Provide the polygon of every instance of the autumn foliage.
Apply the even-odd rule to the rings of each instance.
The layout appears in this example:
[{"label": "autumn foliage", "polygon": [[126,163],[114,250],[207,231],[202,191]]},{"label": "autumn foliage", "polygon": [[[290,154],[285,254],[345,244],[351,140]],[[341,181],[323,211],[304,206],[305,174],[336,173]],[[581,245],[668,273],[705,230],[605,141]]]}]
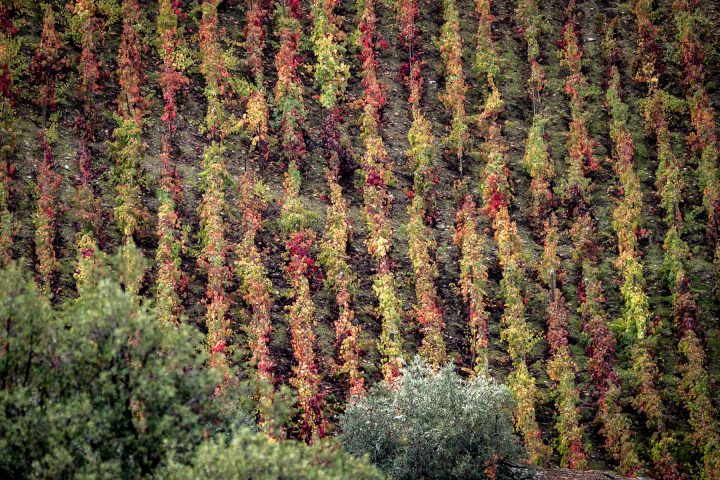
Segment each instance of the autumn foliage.
[{"label": "autumn foliage", "polygon": [[0,30],[0,170],[0,244],[7,246],[0,255],[0,265],[5,265],[11,260],[11,249],[15,227],[10,207],[12,188],[12,178],[15,168],[12,161],[12,154],[15,148],[16,138],[14,123],[14,90],[11,66],[19,52],[19,45],[14,41],[13,37],[17,32],[8,8],[2,7],[3,26]]},{"label": "autumn foliage", "polygon": [[518,25],[517,30],[525,42],[527,51],[527,58],[531,68],[531,74],[528,80],[528,90],[531,96],[533,103],[534,113],[536,113],[537,104],[540,104],[540,95],[546,83],[545,72],[540,62],[541,52],[540,41],[540,37],[542,25],[542,18],[540,14],[538,0],[520,0],[517,5],[515,12]]},{"label": "autumn foliage", "polygon": [[400,375],[401,357],[402,353],[400,337],[403,313],[401,304],[396,292],[395,280],[389,255],[392,247],[392,226],[390,222],[389,213],[393,197],[389,190],[389,184],[394,178],[392,161],[388,156],[381,134],[380,112],[386,100],[385,87],[377,78],[377,66],[376,51],[377,45],[383,42],[376,30],[377,24],[374,0],[366,0],[364,5],[360,21],[360,47],[363,94],[362,98],[361,133],[365,150],[361,164],[364,177],[363,195],[364,203],[364,215],[368,232],[367,249],[374,262],[376,271],[373,281],[373,289],[378,300],[378,312],[382,322],[382,330],[378,344],[378,349],[383,357],[382,364],[383,377],[387,383],[394,383]]},{"label": "autumn foliage", "polygon": [[316,324],[315,307],[311,294],[312,282],[320,275],[312,251],[315,240],[315,234],[311,227],[312,218],[300,197],[302,178],[301,166],[306,153],[303,130],[306,114],[303,98],[303,89],[298,72],[303,63],[299,53],[301,9],[299,4],[291,4],[290,13],[279,7],[277,36],[281,42],[275,61],[278,78],[275,88],[275,101],[279,119],[280,146],[287,166],[285,174],[283,207],[280,216],[280,228],[284,239],[287,262],[286,270],[290,286],[291,305],[287,309],[295,364],[290,382],[297,391],[299,407],[301,411],[300,437],[311,443],[324,436],[326,428],[322,411],[322,395],[319,389],[321,378],[316,361],[314,328]]},{"label": "autumn foliage", "polygon": [[38,87],[36,102],[42,110],[44,118],[57,109],[57,83],[68,65],[68,60],[63,57],[63,46],[60,36],[55,27],[55,17],[52,8],[48,6],[45,12],[40,42],[32,58],[30,70]]},{"label": "autumn foliage", "polygon": [[461,204],[456,213],[454,243],[460,249],[460,275],[459,284],[461,293],[468,310],[469,338],[472,370],[477,374],[483,376],[489,375],[489,365],[488,350],[489,346],[488,325],[489,312],[487,310],[488,297],[487,293],[488,277],[486,261],[484,257],[484,243],[478,231],[478,211],[477,206],[470,195],[465,195],[461,200]]},{"label": "autumn foliage", "polygon": [[[656,40],[658,28],[651,22],[652,3],[640,0],[635,3],[635,15],[637,27],[639,52],[635,78],[648,86],[648,94],[644,106],[645,125],[655,136],[658,161],[656,184],[660,197],[660,205],[664,209],[667,228],[664,244],[664,264],[668,272],[671,285],[680,279],[674,275],[681,275],[683,259],[687,254],[687,246],[681,238],[682,218],[678,209],[683,185],[681,179],[682,160],[674,154],[667,116],[671,98],[659,87],[659,77],[662,68],[659,48]],[[645,338],[645,332],[641,329],[637,334],[637,342],[632,346],[634,380],[637,390],[634,405],[646,415],[648,425],[654,432],[652,443],[655,451],[653,468],[658,477],[667,479],[684,478],[671,449],[674,440],[666,425],[664,404],[656,386],[660,371],[652,357],[651,342],[655,332],[650,331],[649,338]],[[645,311],[640,310],[640,315],[649,316]]]},{"label": "autumn foliage", "polygon": [[158,26],[158,33],[160,37],[160,51],[163,63],[162,72],[159,78],[164,104],[162,119],[164,127],[160,157],[163,168],[163,177],[161,181],[161,189],[158,194],[159,204],[157,217],[157,229],[158,245],[155,258],[158,268],[156,287],[156,297],[159,320],[177,325],[182,309],[181,296],[188,278],[181,268],[181,255],[186,249],[186,238],[177,210],[177,202],[182,201],[182,184],[174,162],[174,153],[173,136],[176,129],[177,105],[177,97],[182,88],[188,83],[188,79],[180,72],[177,59],[179,44],[179,18],[181,13],[178,1],[165,0],[159,3]]},{"label": "autumn foliage", "polygon": [[483,203],[482,211],[492,225],[502,274],[500,285],[504,309],[501,321],[501,338],[506,342],[513,369],[508,379],[508,385],[513,392],[517,401],[515,412],[515,423],[528,451],[528,460],[532,463],[542,463],[551,450],[544,444],[536,417],[536,404],[540,397],[535,379],[528,368],[527,358],[538,339],[525,319],[524,272],[522,246],[516,223],[510,216],[511,193],[510,172],[507,166],[507,147],[498,118],[503,108],[503,102],[498,89],[493,82],[482,112],[478,117],[478,128],[484,140],[482,154],[486,162],[480,187]]},{"label": "autumn foliage", "polygon": [[[556,284],[556,271],[552,269],[548,272],[543,272],[543,276],[548,288],[547,331],[546,336],[551,356],[546,366],[548,375],[553,382],[552,388],[557,412],[556,429],[558,433],[558,451],[561,457],[561,464],[571,469],[584,469],[587,464],[583,443],[583,431],[579,419],[579,406],[580,394],[575,382],[575,378],[578,368],[570,352],[568,337],[568,323],[570,312],[561,291]],[[545,237],[544,264],[558,265],[557,252],[558,235],[555,214],[545,224]]]},{"label": "autumn foliage", "polygon": [[123,0],[121,8],[123,19],[123,27],[118,54],[118,82],[120,90],[117,100],[118,107],[116,120],[118,124],[113,133],[114,140],[111,147],[116,164],[114,178],[116,186],[117,205],[115,209],[115,217],[121,234],[129,241],[144,225],[149,214],[141,202],[141,189],[139,181],[141,159],[144,149],[142,136],[143,122],[146,107],[141,90],[144,78],[141,53],[142,43],[139,28],[142,10],[136,0]]},{"label": "autumn foliage", "polygon": [[56,216],[61,213],[58,200],[58,193],[63,177],[54,171],[55,167],[52,150],[46,138],[45,133],[41,131],[39,135],[39,142],[41,146],[43,158],[38,169],[38,183],[36,189],[37,201],[34,217],[35,229],[35,251],[37,258],[37,268],[40,278],[40,283],[42,290],[45,294],[51,294],[54,276],[59,267],[55,246]]},{"label": "autumn foliage", "polygon": [[465,97],[467,89],[464,78],[462,62],[462,40],[460,34],[459,12],[455,0],[442,0],[444,24],[441,29],[440,42],[440,53],[443,60],[446,90],[439,98],[450,112],[452,117],[450,132],[446,140],[447,145],[457,158],[459,171],[463,172],[463,159],[465,152],[465,147],[468,137],[468,128],[465,109]]},{"label": "autumn foliage", "polygon": [[229,74],[225,66],[219,41],[217,10],[217,0],[208,0],[202,4],[202,17],[199,29],[199,40],[202,59],[200,70],[205,79],[205,95],[208,103],[205,128],[210,140],[203,153],[201,178],[203,195],[199,211],[200,219],[200,235],[202,250],[198,259],[198,265],[205,273],[207,277],[205,300],[207,310],[205,322],[207,329],[207,343],[212,355],[211,364],[221,366],[227,363],[226,353],[229,337],[229,328],[227,314],[229,307],[229,300],[226,293],[226,286],[229,276],[227,255],[230,248],[226,239],[226,227],[222,216],[226,206],[224,182],[227,174],[224,158],[225,150],[223,139],[227,126],[226,105],[232,92],[228,90],[227,81]]},{"label": "autumn foliage", "polygon": [[718,163],[719,150],[716,126],[716,113],[710,101],[705,83],[705,66],[706,54],[705,49],[697,34],[702,23],[707,21],[700,3],[694,0],[677,0],[672,3],[677,33],[677,46],[682,68],[682,83],[686,90],[686,99],[689,107],[692,132],[687,139],[691,156],[698,161],[697,175],[699,188],[703,197],[703,207],[707,216],[707,231],[709,240],[714,247],[715,263],[720,262],[720,169]]},{"label": "autumn foliage", "polygon": [[[416,355],[430,377],[453,369],[469,385],[507,386],[514,431],[528,467],[557,465],[574,470],[605,468],[628,477],[651,476],[660,480],[714,479],[720,476],[720,424],[717,400],[717,268],[720,264],[720,176],[714,36],[718,12],[705,0],[578,2],[511,1],[319,0],[70,0],[46,3],[12,0],[0,6],[0,262],[28,267],[40,303],[69,306],[94,293],[100,280],[116,279],[133,308],[148,308],[163,335],[186,335],[214,389],[213,400],[235,419],[201,424],[208,439],[250,419],[273,445],[292,438],[326,449],[323,437],[338,435],[338,418],[361,405],[375,405],[378,391],[392,399],[414,380],[403,376]],[[145,393],[128,404],[130,425],[141,434],[151,416]],[[477,474],[500,478],[508,464],[495,457]],[[387,414],[397,426],[401,445],[408,422],[391,407]],[[54,369],[64,359],[33,355],[28,362]],[[0,341],[0,365],[15,348]],[[5,325],[0,331],[20,332],[28,323]],[[193,451],[178,451],[172,462],[185,462]],[[451,432],[458,420],[439,411]],[[440,442],[472,445],[457,435]],[[134,335],[131,347],[143,347],[143,339]],[[94,333],[82,344],[95,348]]]},{"label": "autumn foliage", "polygon": [[255,367],[261,409],[260,416],[261,425],[270,433],[274,433],[267,410],[271,407],[275,380],[273,372],[274,363],[272,359],[269,344],[272,325],[270,313],[273,301],[272,296],[273,289],[264,262],[264,256],[257,244],[257,237],[263,228],[262,215],[267,206],[261,190],[262,185],[251,169],[240,178],[238,187],[239,205],[243,220],[242,238],[235,248],[236,256],[235,273],[240,283],[240,293],[247,309],[248,320],[246,329],[251,357],[251,364]]},{"label": "autumn foliage", "polygon": [[525,149],[523,159],[523,166],[531,177],[532,204],[530,217],[539,231],[551,207],[554,199],[552,187],[555,175],[555,166],[548,149],[545,128],[548,119],[540,112],[541,102],[541,93],[545,84],[545,73],[540,61],[541,50],[539,40],[541,21],[538,2],[534,0],[521,0],[515,11],[518,23],[518,30],[526,44],[527,58],[531,65],[531,75],[528,81],[528,90],[530,94],[533,106],[533,114],[532,123],[525,144]]},{"label": "autumn foliage", "polygon": [[57,106],[57,83],[68,63],[62,57],[62,44],[58,33],[55,28],[55,19],[52,7],[46,8],[40,43],[31,61],[31,69],[38,85],[38,94],[36,102],[41,109],[46,123],[48,116],[52,116],[50,128],[45,128],[39,132],[38,138],[42,153],[42,159],[37,171],[36,206],[33,219],[35,226],[35,251],[41,290],[47,295],[52,295],[53,281],[60,266],[55,249],[57,218],[62,212],[60,205],[59,193],[62,177],[56,171],[50,136],[54,135],[55,128],[57,120],[56,110]]},{"label": "autumn foliage", "polygon": [[348,173],[353,163],[349,149],[343,136],[344,130],[342,109],[343,97],[350,74],[349,66],[345,61],[344,35],[340,28],[340,18],[335,14],[336,0],[319,0],[313,3],[313,48],[316,58],[314,81],[320,89],[319,102],[327,112],[322,126],[321,135],[326,165],[325,172],[329,201],[326,212],[325,232],[320,247],[319,259],[325,270],[327,283],[333,290],[338,311],[335,323],[335,346],[338,358],[336,372],[347,381],[348,398],[365,394],[365,380],[360,366],[361,354],[358,342],[360,328],[355,319],[354,291],[357,287],[357,279],[348,262],[347,247],[353,233],[348,214],[348,203],[344,196],[340,180],[343,175]]},{"label": "autumn foliage", "polygon": [[413,169],[413,188],[410,192],[411,201],[408,208],[409,220],[407,226],[408,242],[409,246],[408,251],[415,276],[415,292],[417,303],[415,313],[423,338],[419,352],[433,367],[441,367],[447,360],[445,344],[442,334],[444,323],[435,284],[438,274],[437,266],[432,256],[437,247],[429,224],[434,216],[435,185],[437,181],[435,165],[437,155],[431,125],[420,110],[423,80],[421,74],[422,58],[415,18],[417,14],[417,5],[413,2],[403,2],[398,18],[402,25],[400,39],[410,51],[407,66],[406,84],[410,92],[409,101],[411,106],[413,119],[408,135],[410,148],[406,154],[409,158]]},{"label": "autumn foliage", "polygon": [[[325,269],[327,280],[334,290],[336,303],[338,308],[338,316],[335,322],[336,347],[338,352],[338,373],[347,376],[349,396],[360,395],[365,392],[365,381],[360,368],[360,353],[358,343],[360,328],[355,322],[355,311],[353,307],[353,290],[356,286],[356,277],[348,263],[347,246],[352,232],[349,223],[347,202],[343,197],[342,188],[338,182],[337,169],[332,168],[332,158],[326,174],[330,200],[326,213],[326,226],[319,258]],[[330,155],[337,155],[331,148],[327,148]]]},{"label": "autumn foliage", "polygon": [[267,158],[269,154],[269,110],[264,82],[263,52],[266,44],[267,28],[269,13],[269,2],[265,0],[248,0],[246,13],[245,42],[245,50],[247,54],[247,62],[252,82],[246,97],[246,111],[242,122],[251,139],[251,148],[257,148],[263,158]]},{"label": "autumn foliage", "polygon": [[[680,370],[680,392],[685,400],[685,407],[689,414],[689,423],[693,430],[692,443],[702,457],[702,476],[708,479],[720,476],[720,424],[717,411],[711,399],[705,352],[701,337],[702,325],[698,322],[699,312],[686,267],[689,258],[688,247],[679,239],[665,239],[666,263],[668,270],[668,285],[672,292],[674,324],[680,338],[678,348],[683,360]],[[698,159],[697,173],[708,223],[707,228],[709,239],[715,247],[714,261],[720,260],[720,247],[718,243],[718,223],[720,219],[720,172],[718,165],[718,142],[716,134],[715,113],[709,102],[705,86],[704,47],[695,35],[697,22],[703,19],[699,3],[691,0],[677,0],[672,4],[678,33],[679,50],[682,55],[682,80],[688,91],[686,96],[690,109],[690,119],[693,130],[689,136],[690,154]],[[669,200],[665,203],[666,215],[670,233],[674,228],[682,232],[682,217],[679,204],[683,196],[683,191],[678,192],[678,198],[669,198],[673,193],[666,181],[660,191],[662,198]],[[668,213],[669,208],[675,214],[671,217]],[[660,123],[658,135],[663,131]]]},{"label": "autumn foliage", "polygon": [[[643,268],[638,247],[643,205],[642,189],[634,164],[634,142],[627,125],[628,108],[621,98],[620,79],[618,67],[619,56],[614,35],[617,21],[608,24],[604,46],[609,63],[606,101],[610,114],[610,136],[613,141],[612,162],[620,183],[619,198],[613,212],[613,227],[617,235],[619,255],[616,261],[616,266],[623,276],[622,292],[625,303],[623,326],[627,334],[644,336],[649,318],[648,302],[643,283]],[[620,380],[615,367],[616,344],[606,326],[600,310],[588,310],[591,316],[587,324],[589,329],[595,330],[595,338],[606,340],[604,344],[598,343],[592,350],[595,368],[594,377],[597,392],[598,418],[602,426],[601,431],[605,438],[605,447],[619,464],[619,471],[626,475],[636,474],[642,466],[631,438],[629,420],[622,413],[619,398]],[[589,291],[588,295],[597,295],[594,291]]]}]

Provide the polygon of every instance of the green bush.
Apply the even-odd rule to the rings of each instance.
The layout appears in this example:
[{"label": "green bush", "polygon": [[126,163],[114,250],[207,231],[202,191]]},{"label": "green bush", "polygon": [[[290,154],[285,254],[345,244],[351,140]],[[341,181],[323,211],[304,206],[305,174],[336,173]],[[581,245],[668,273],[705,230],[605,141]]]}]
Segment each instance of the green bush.
[{"label": "green bush", "polygon": [[206,478],[232,480],[261,480],[284,479],[300,480],[311,479],[349,479],[358,480],[383,478],[382,474],[365,459],[353,458],[331,443],[323,442],[310,446],[294,441],[270,441],[266,436],[242,429],[235,433],[229,441],[219,437],[201,445],[198,449],[192,465],[171,462],[168,468],[159,477],[170,480],[192,480]]},{"label": "green bush", "polygon": [[351,403],[340,419],[342,431],[341,439],[347,451],[356,455],[369,455],[370,459],[392,478],[405,479],[455,478],[460,479],[485,478],[485,469],[495,461],[516,459],[522,453],[515,435],[511,417],[513,408],[512,395],[508,388],[491,380],[479,377],[466,382],[458,376],[450,365],[436,372],[417,360],[404,370],[402,383],[395,391],[381,384],[373,388],[366,397]]},{"label": "green bush", "polygon": [[0,273],[0,343],[7,354],[0,355],[0,478],[138,478],[149,474],[164,463],[170,450],[180,457],[191,455],[203,437],[218,430],[217,424],[227,428],[235,424],[248,424],[248,416],[236,407],[213,399],[214,388],[223,377],[205,366],[207,356],[199,333],[189,327],[165,328],[157,321],[153,312],[142,306],[112,278],[104,278],[89,287],[79,299],[69,301],[54,311],[39,294],[34,283],[14,265]]}]

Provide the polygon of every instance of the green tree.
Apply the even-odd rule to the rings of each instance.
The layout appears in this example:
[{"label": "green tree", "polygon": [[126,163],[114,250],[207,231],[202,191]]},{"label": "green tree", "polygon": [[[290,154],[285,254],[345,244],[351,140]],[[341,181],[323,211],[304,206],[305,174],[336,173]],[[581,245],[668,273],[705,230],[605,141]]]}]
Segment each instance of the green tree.
[{"label": "green tree", "polygon": [[350,404],[339,420],[343,431],[341,438],[346,450],[355,455],[369,454],[371,460],[391,477],[401,479],[427,479],[431,478],[460,479],[486,478],[484,471],[496,461],[517,459],[522,452],[514,432],[512,420],[513,402],[511,393],[508,388],[490,379],[480,377],[464,382],[449,365],[435,372],[426,364],[417,360],[404,370],[401,384],[397,389],[388,388],[384,383],[376,386],[364,397]]},{"label": "green tree", "polygon": [[2,386],[0,392],[0,477],[17,478],[29,474],[32,461],[39,457],[46,441],[46,415],[37,415],[39,403],[47,397],[53,355],[48,355],[52,342],[50,331],[51,309],[45,298],[41,296],[33,281],[23,275],[16,263],[11,263],[0,275],[0,371]]},{"label": "green tree", "polygon": [[140,304],[111,277],[102,278],[90,285],[78,299],[69,301],[54,311],[38,294],[36,286],[15,264],[0,273],[0,347],[5,353],[0,359],[0,478],[138,478],[151,473],[164,462],[171,450],[180,458],[190,455],[202,439],[220,428],[249,422],[242,408],[214,399],[214,389],[221,379],[218,372],[206,367],[206,355],[200,334],[190,327],[168,328],[158,322],[153,311]]}]

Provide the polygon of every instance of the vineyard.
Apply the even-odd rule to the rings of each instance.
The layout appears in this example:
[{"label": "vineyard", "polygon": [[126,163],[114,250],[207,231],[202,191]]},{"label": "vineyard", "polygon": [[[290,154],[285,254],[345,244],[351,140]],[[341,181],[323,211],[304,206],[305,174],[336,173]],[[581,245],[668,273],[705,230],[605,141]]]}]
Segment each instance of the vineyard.
[{"label": "vineyard", "polygon": [[[84,298],[110,269],[135,305],[148,305],[164,329],[188,325],[202,336],[215,397],[233,396],[239,381],[250,384],[256,428],[271,439],[294,438],[310,445],[342,434],[339,417],[375,386],[401,391],[405,367],[417,356],[434,372],[449,364],[465,380],[507,385],[512,398],[511,421],[527,464],[576,470],[605,470],[629,477],[645,475],[660,480],[720,479],[720,158],[718,107],[720,103],[720,5],[711,0],[356,0],[47,0],[6,0],[0,7],[0,266],[25,269],[52,308]],[[276,410],[291,397],[288,422],[280,422]],[[12,349],[5,334],[0,360]]]}]

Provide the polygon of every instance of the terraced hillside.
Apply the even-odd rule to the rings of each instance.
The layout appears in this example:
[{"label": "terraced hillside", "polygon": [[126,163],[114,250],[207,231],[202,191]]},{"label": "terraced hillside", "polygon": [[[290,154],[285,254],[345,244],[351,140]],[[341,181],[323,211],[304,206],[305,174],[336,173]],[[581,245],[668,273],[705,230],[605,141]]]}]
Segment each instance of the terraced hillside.
[{"label": "terraced hillside", "polygon": [[[514,421],[531,463],[649,475],[659,479],[720,478],[720,277],[720,168],[717,113],[720,67],[720,6],[712,0],[633,0],[626,2],[577,0],[280,0],[54,0],[45,5],[15,0],[0,8],[0,248],[3,265],[18,258],[33,272],[42,293],[56,305],[81,294],[109,253],[121,252],[116,268],[126,290],[154,304],[161,322],[192,324],[205,334],[213,367],[241,366],[241,376],[270,383],[261,403],[269,408],[280,385],[288,385],[298,397],[289,436],[309,441],[337,433],[337,416],[372,384],[401,382],[401,365],[417,354],[436,367],[452,362],[464,377],[489,376],[508,384],[516,399]],[[258,411],[261,426],[270,413]]]}]

